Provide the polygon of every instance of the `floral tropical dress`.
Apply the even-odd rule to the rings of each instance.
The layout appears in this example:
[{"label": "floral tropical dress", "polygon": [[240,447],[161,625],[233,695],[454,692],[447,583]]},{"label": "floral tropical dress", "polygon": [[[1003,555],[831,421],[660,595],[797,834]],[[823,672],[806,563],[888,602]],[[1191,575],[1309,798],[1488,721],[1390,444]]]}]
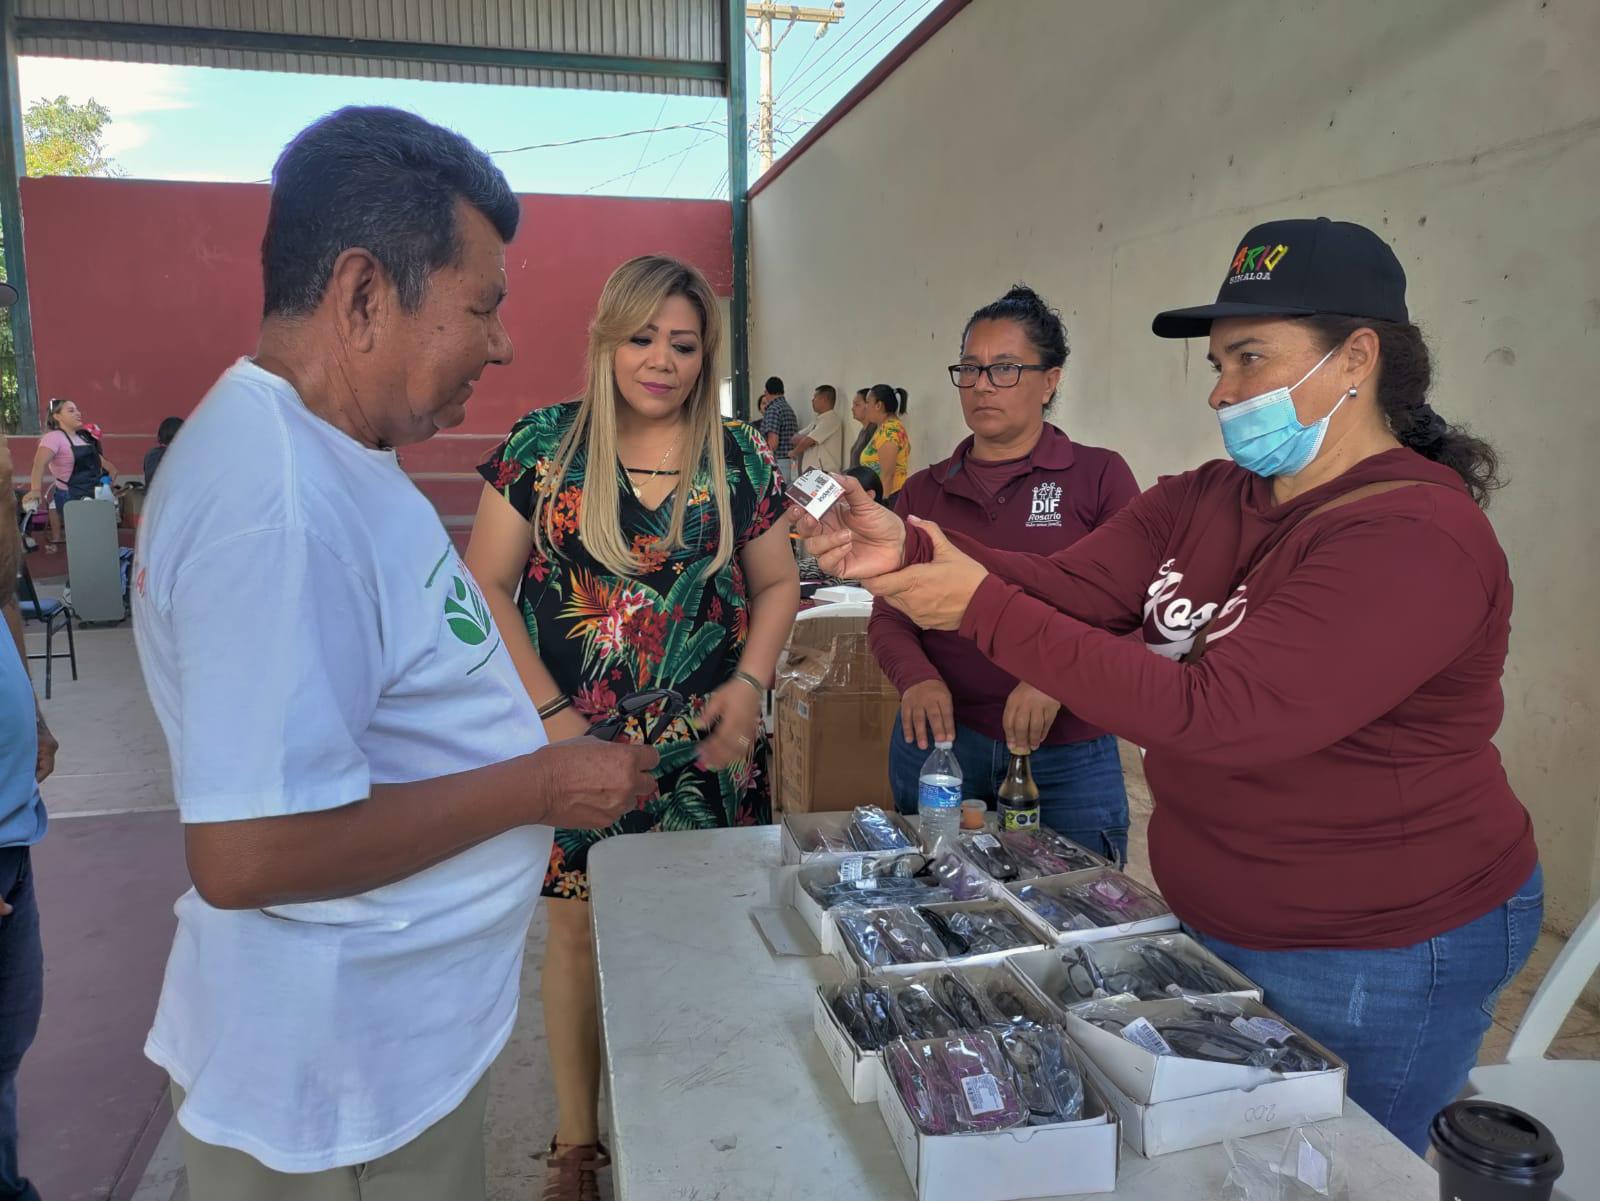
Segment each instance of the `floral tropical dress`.
[{"label": "floral tropical dress", "polygon": [[[533,647],[563,693],[572,696],[576,710],[592,719],[609,714],[618,700],[637,690],[669,686],[688,699],[689,709],[659,739],[658,795],[605,830],[558,830],[542,893],[548,897],[588,899],[587,854],[600,839],[625,833],[763,824],[770,820],[770,792],[760,738],[748,758],[718,772],[696,768],[700,716],[708,695],[732,676],[747,638],[749,617],[747,591],[738,551],[771,527],[782,512],[782,485],[764,440],[751,426],[737,421],[724,422],[725,480],[712,482],[703,463],[697,471],[683,527],[685,548],[669,555],[663,548],[671,525],[674,495],[653,511],[640,502],[620,463],[603,468],[604,485],[619,490],[621,528],[646,567],[640,576],[613,575],[587,552],[576,530],[588,472],[582,450],[564,479],[554,479],[560,442],[578,413],[576,403],[535,410],[517,422],[508,438],[478,470],[523,516],[531,518],[539,493],[555,495],[551,558],[544,557],[536,543],[525,570],[519,606]],[[712,486],[728,488],[736,549],[730,562],[710,578],[702,578],[721,537]],[[621,737],[642,742],[647,721],[630,720]]]},{"label": "floral tropical dress", "polygon": [[860,456],[860,465],[877,473],[886,498],[895,494],[902,488],[908,478],[910,443],[908,432],[897,416],[889,416],[879,425]]}]

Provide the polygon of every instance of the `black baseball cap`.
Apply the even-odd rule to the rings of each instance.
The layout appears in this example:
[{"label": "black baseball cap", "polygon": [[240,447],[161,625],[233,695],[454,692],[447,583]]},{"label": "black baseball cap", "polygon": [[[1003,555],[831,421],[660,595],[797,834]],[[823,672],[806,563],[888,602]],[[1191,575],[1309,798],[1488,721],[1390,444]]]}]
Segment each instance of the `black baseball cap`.
[{"label": "black baseball cap", "polygon": [[1390,246],[1372,230],[1357,224],[1321,218],[1272,221],[1250,229],[1232,256],[1214,304],[1160,312],[1152,323],[1153,333],[1164,338],[1206,337],[1214,319],[1227,317],[1341,315],[1405,323],[1409,320],[1405,298],[1406,280],[1402,266]]},{"label": "black baseball cap", "polygon": [[10,307],[18,300],[18,294],[14,288],[7,283],[0,282],[0,308]]}]

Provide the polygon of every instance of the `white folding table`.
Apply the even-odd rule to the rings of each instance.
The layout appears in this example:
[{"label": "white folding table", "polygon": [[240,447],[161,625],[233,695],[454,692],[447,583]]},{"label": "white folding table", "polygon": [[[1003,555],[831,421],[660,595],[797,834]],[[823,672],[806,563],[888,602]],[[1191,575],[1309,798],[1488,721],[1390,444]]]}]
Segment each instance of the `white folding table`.
[{"label": "white folding table", "polygon": [[[771,904],[772,877],[779,863],[779,831],[766,828],[627,836],[606,840],[592,850],[589,860],[616,1188],[619,1201],[815,1201],[879,1198],[907,1201],[913,1192],[875,1105],[851,1103],[812,1029],[813,994],[817,984],[839,978],[831,957],[774,957],[750,917],[751,907]],[[1343,1120],[1324,1123],[1346,1168],[1352,1201],[1438,1201],[1436,1173],[1348,1100]],[[1146,1160],[1124,1147],[1116,1197],[1130,1201],[1214,1201],[1229,1167],[1222,1146],[1216,1145]],[[1287,1132],[1257,1136],[1261,1145],[1283,1147]]]}]

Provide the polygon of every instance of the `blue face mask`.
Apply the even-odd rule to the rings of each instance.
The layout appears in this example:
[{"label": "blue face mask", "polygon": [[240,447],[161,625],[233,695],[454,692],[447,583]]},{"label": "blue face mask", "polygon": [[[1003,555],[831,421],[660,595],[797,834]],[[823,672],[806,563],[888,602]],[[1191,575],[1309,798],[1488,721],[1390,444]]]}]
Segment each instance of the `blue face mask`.
[{"label": "blue face mask", "polygon": [[1300,381],[1289,387],[1282,387],[1219,409],[1217,414],[1225,447],[1230,457],[1243,469],[1264,477],[1295,476],[1314,459],[1324,440],[1331,419],[1351,393],[1346,393],[1327,415],[1308,425],[1300,423],[1291,393],[1319,370],[1335,352],[1331,349]]}]

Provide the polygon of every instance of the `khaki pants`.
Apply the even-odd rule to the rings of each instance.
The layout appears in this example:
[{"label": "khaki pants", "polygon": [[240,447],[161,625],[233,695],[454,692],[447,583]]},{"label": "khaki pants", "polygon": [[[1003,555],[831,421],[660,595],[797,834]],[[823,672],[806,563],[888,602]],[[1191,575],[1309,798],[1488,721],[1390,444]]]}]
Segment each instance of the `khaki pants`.
[{"label": "khaki pants", "polygon": [[[242,1151],[203,1143],[180,1129],[187,1167],[189,1201],[482,1201],[486,1191],[484,1135],[483,1125],[487,1091],[486,1075],[457,1108],[409,1143],[379,1159],[363,1164],[307,1174],[291,1174],[274,1171]],[[174,1083],[170,1089],[174,1113],[182,1107],[184,1092]]]}]

